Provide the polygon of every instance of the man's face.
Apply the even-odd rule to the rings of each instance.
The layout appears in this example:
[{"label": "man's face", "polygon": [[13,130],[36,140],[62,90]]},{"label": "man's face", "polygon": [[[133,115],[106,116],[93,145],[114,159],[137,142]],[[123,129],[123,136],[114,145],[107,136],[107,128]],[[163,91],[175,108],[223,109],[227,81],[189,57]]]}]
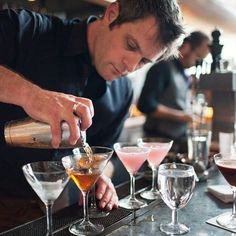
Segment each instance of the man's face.
[{"label": "man's face", "polygon": [[198,47],[193,50],[190,45],[189,48],[188,52],[184,55],[183,54],[182,63],[185,68],[189,68],[196,65],[197,61],[198,61],[205,58],[209,52],[208,41],[209,40],[204,40]]},{"label": "man's face", "polygon": [[147,63],[152,62],[159,58],[164,53],[163,49],[159,43],[157,43],[156,39],[159,34],[156,24],[156,22],[153,17],[151,17],[141,20],[129,23],[125,23],[119,26],[115,26],[111,31],[109,28],[109,24],[117,17],[118,9],[113,6],[114,8],[108,9],[102,21],[102,25],[95,38],[91,54],[92,56],[92,61],[100,75],[106,80],[110,81],[125,75],[138,69]]}]

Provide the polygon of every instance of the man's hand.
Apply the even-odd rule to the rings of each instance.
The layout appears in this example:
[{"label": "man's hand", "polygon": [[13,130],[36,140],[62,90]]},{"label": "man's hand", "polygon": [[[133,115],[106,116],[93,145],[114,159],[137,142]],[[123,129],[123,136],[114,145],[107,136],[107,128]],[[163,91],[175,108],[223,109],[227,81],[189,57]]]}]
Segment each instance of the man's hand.
[{"label": "man's hand", "polygon": [[98,180],[97,183],[96,198],[99,199],[99,206],[102,208],[107,208],[105,209],[110,210],[113,208],[118,208],[118,197],[115,189],[113,183],[112,185],[111,179],[104,175],[101,175]]},{"label": "man's hand", "polygon": [[[35,92],[32,92],[30,96],[28,96],[28,101],[24,103],[23,107],[26,112],[34,119],[48,123],[51,127],[52,137],[52,145],[54,148],[58,148],[61,141],[61,122],[66,121],[70,128],[70,133],[69,142],[73,145],[77,142],[80,137],[79,129],[84,130],[91,126],[92,122],[92,118],[94,114],[94,110],[92,102],[89,99],[66,94],[62,93],[45,90],[41,89],[37,87]],[[77,126],[80,118],[81,127]]]},{"label": "man's hand", "polygon": [[94,110],[92,101],[88,99],[58,92],[55,92],[43,89],[32,83],[26,80],[20,75],[12,71],[5,67],[0,65],[0,101],[11,104],[17,105],[22,107],[28,115],[37,120],[47,123],[51,126],[52,136],[52,145],[54,148],[58,148],[61,141],[61,123],[64,121],[68,123],[70,130],[69,142],[73,145],[77,142],[80,137],[80,134],[78,124],[78,119],[80,119],[81,125],[81,130],[86,130],[92,123],[92,118],[94,115]]}]

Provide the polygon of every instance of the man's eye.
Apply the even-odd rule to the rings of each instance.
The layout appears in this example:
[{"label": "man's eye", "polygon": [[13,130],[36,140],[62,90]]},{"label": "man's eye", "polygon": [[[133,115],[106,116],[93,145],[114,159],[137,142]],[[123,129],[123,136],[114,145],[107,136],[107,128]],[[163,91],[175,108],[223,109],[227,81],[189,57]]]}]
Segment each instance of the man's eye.
[{"label": "man's eye", "polygon": [[128,49],[133,51],[137,50],[137,46],[133,43],[129,42],[127,43]]},{"label": "man's eye", "polygon": [[142,65],[144,65],[150,62],[150,61],[144,58],[140,61],[141,66]]}]

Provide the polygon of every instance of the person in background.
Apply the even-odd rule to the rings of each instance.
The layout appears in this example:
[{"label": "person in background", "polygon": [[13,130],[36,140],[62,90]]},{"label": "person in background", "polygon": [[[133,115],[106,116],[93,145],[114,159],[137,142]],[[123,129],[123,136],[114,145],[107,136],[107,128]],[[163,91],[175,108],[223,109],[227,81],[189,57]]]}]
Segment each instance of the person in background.
[{"label": "person in background", "polygon": [[194,31],[185,38],[179,49],[180,53],[179,57],[171,60],[156,63],[148,70],[146,77],[137,105],[140,111],[146,114],[146,120],[143,128],[146,136],[161,137],[173,139],[175,144],[174,149],[178,152],[187,152],[187,127],[188,123],[192,122],[193,116],[187,112],[186,102],[187,96],[190,86],[190,77],[186,74],[185,69],[195,66],[197,61],[204,58],[209,52],[208,43],[209,45],[209,39],[207,35],[199,31]]},{"label": "person in background", "polygon": [[[101,18],[91,17],[82,21],[78,19],[64,20],[57,17],[40,14],[23,9],[19,10],[6,9],[0,12],[0,102],[0,111],[1,115],[0,124],[0,151],[1,155],[0,170],[0,229],[3,230],[32,219],[40,214],[34,200],[35,193],[31,190],[24,177],[21,168],[25,163],[42,160],[58,159],[67,154],[67,150],[58,149],[61,139],[60,125],[62,121],[66,121],[70,128],[70,143],[74,144],[79,138],[78,115],[81,119],[81,129],[87,131],[87,142],[92,146],[112,146],[119,136],[124,122],[128,115],[130,105],[132,101],[132,90],[130,82],[126,77],[127,74],[140,68],[147,63],[156,61],[161,57],[167,58],[172,54],[176,54],[179,39],[184,32],[182,25],[182,19],[179,7],[175,0],[118,0],[109,5]],[[6,146],[3,133],[4,125],[8,120],[22,119],[28,115],[35,119],[50,124],[52,132],[52,144],[55,149],[39,150]],[[117,206],[118,200],[114,187],[108,177],[100,176],[96,195],[100,202],[100,207],[110,210]],[[17,216],[17,212],[25,211],[24,215]],[[4,222],[8,222],[8,226],[4,228]],[[26,205],[28,209],[21,209]]]}]

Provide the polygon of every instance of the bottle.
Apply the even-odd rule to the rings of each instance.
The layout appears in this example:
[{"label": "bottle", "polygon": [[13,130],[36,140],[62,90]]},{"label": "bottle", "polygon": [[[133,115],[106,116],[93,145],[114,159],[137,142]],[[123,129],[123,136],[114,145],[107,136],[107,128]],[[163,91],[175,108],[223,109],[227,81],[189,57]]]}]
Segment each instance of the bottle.
[{"label": "bottle", "polygon": [[[44,149],[49,149],[53,148],[51,142],[52,138],[51,129],[49,124],[37,121],[30,118],[27,118],[22,120],[14,120],[6,123],[4,129],[4,134],[6,143],[13,146]],[[71,148],[81,146],[80,139],[75,145],[71,145],[69,142],[70,131],[69,130],[69,126],[66,122],[62,122],[61,128],[62,132],[61,142],[59,148]]]}]

